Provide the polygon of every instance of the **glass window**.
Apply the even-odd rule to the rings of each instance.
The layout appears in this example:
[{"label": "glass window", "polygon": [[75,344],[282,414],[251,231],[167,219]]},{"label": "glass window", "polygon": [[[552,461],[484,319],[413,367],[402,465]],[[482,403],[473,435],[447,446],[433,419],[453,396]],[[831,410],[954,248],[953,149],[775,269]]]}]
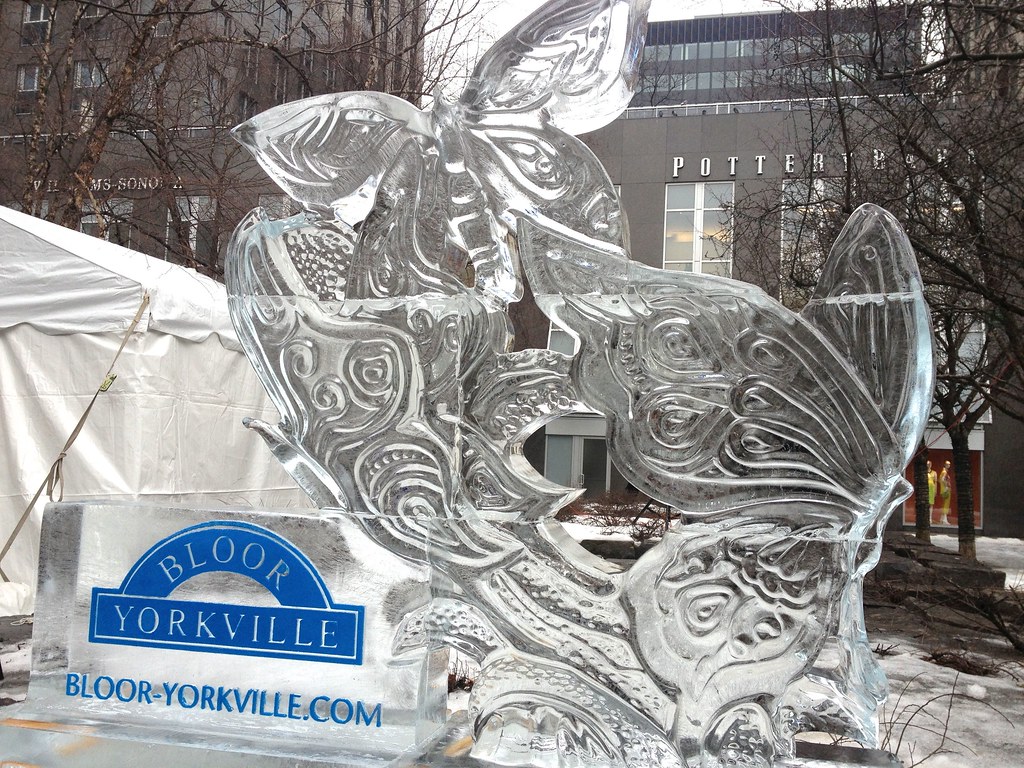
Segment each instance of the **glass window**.
[{"label": "glass window", "polygon": [[666,211],[664,261],[666,268],[678,269],[692,272],[694,231],[694,211]]},{"label": "glass window", "polygon": [[286,218],[297,212],[297,206],[288,195],[280,194],[262,194],[258,196],[258,204],[267,214],[270,218],[279,219]]},{"label": "glass window", "polygon": [[133,201],[122,198],[113,198],[103,203],[99,211],[84,212],[80,220],[80,231],[95,237],[101,238],[126,247],[131,247],[133,238],[133,229],[131,223],[133,211]]},{"label": "glass window", "polygon": [[191,258],[210,265],[215,259],[217,251],[217,242],[215,224],[216,201],[208,196],[184,196],[176,198],[176,212],[168,211],[168,248],[171,253],[185,260]]},{"label": "glass window", "polygon": [[712,43],[711,53],[711,57],[715,59],[723,59],[726,55],[726,41],[717,41]]},{"label": "glass window", "polygon": [[39,76],[40,70],[39,65],[33,64],[28,65],[20,65],[18,68],[18,90],[21,92],[34,92],[39,90]]},{"label": "glass window", "polygon": [[45,2],[28,2],[24,7],[20,45],[29,45],[42,43],[46,38],[52,16],[50,7]]},{"label": "glass window", "polygon": [[691,210],[694,209],[695,193],[695,184],[671,184],[667,186],[666,201],[666,206],[667,210],[687,209]]},{"label": "glass window", "polygon": [[[306,71],[307,76],[311,73],[314,68],[314,50],[316,46],[316,39],[312,30],[307,25],[302,25],[302,32],[303,36],[302,47],[302,59],[303,67]],[[396,51],[400,53],[404,47],[404,43],[400,32],[396,39]]]},{"label": "glass window", "polygon": [[663,265],[666,269],[724,276],[731,275],[733,222],[732,211],[734,188],[733,182],[699,182],[666,185],[665,239]]},{"label": "glass window", "polygon": [[709,182],[703,184],[704,204],[704,209],[717,208],[726,208],[731,207],[733,200],[734,185],[733,182]]},{"label": "glass window", "polygon": [[707,59],[711,58],[711,54],[712,42],[702,42],[698,44],[698,49],[697,51],[699,59]]},{"label": "glass window", "polygon": [[740,54],[740,41],[727,41],[726,58],[737,58]]},{"label": "glass window", "polygon": [[271,11],[271,21],[274,35],[278,37],[284,37],[290,34],[291,30],[292,13],[284,0],[279,0]]},{"label": "glass window", "polygon": [[576,487],[575,479],[572,475],[573,453],[573,435],[558,435],[548,434],[546,438],[545,465],[545,477],[553,482],[566,487]]},{"label": "glass window", "polygon": [[698,43],[689,43],[685,45],[685,60],[696,60],[698,57]]},{"label": "glass window", "polygon": [[697,90],[709,90],[711,86],[711,72],[702,72],[698,73],[697,82]]},{"label": "glass window", "polygon": [[29,2],[25,4],[23,22],[27,24],[43,22],[48,22],[51,18],[51,10],[47,3],[43,2]]},{"label": "glass window", "polygon": [[288,101],[290,66],[284,62],[278,60],[275,62],[274,85],[274,93],[275,99],[278,104]]},{"label": "glass window", "polygon": [[100,86],[103,82],[103,66],[101,62],[79,60],[74,63],[74,86],[77,88],[95,88]]}]

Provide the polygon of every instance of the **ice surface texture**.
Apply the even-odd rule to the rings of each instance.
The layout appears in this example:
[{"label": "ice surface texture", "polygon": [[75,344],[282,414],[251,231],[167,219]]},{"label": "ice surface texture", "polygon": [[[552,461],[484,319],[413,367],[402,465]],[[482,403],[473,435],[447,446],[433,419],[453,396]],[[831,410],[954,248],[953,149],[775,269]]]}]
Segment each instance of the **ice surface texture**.
[{"label": "ice surface texture", "polygon": [[[811,303],[796,315],[751,285],[721,278],[656,270],[629,261],[626,225],[613,186],[597,159],[575,135],[613,120],[631,98],[644,36],[647,2],[625,0],[556,0],[541,7],[487,51],[458,102],[437,101],[429,112],[379,93],[345,93],[302,100],[263,112],[237,129],[237,137],[307,213],[274,222],[257,209],[238,227],[227,270],[233,318],[247,352],[283,417],[279,425],[251,423],[318,506],[371,512],[360,524],[383,547],[436,569],[435,596],[429,608],[407,617],[393,643],[398,650],[441,641],[482,664],[470,704],[475,723],[474,755],[509,766],[766,766],[791,751],[791,737],[800,730],[829,730],[873,743],[885,682],[865,642],[861,581],[876,560],[883,521],[910,491],[902,473],[924,428],[932,383],[930,328],[913,253],[895,219],[872,205],[856,210],[836,243]],[[552,516],[580,492],[546,482],[521,457],[524,438],[554,418],[587,408],[607,417],[609,449],[619,470],[637,489],[682,512],[686,519],[625,573],[589,556],[564,535]],[[524,275],[550,320],[580,341],[574,357],[542,349],[512,353],[508,304],[521,298]]]}]

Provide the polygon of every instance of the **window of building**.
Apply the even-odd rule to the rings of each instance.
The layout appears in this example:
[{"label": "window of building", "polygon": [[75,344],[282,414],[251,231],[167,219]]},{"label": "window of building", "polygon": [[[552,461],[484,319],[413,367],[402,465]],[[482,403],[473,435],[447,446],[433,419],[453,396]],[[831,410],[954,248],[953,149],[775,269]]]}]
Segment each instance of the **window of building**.
[{"label": "window of building", "polygon": [[547,434],[546,439],[545,462],[545,477],[553,482],[566,487],[576,487],[576,478],[573,474],[573,447],[574,437],[570,435],[561,435]]},{"label": "window of building", "polygon": [[734,186],[732,182],[698,182],[666,185],[665,242],[663,260],[664,269],[717,275],[727,277],[731,275],[732,259],[732,209]]},{"label": "window of building", "polygon": [[170,253],[179,256],[191,256],[200,262],[214,263],[217,253],[217,242],[215,224],[216,202],[210,196],[184,196],[176,198],[176,210],[168,212],[167,248]]},{"label": "window of building", "polygon": [[249,94],[244,92],[240,92],[237,97],[238,101],[238,117],[242,120],[247,120],[255,116],[258,107],[256,99]]},{"label": "window of building", "polygon": [[250,46],[245,49],[244,67],[246,80],[253,86],[259,85],[260,77],[260,49]]},{"label": "window of building", "polygon": [[221,9],[221,32],[226,36],[234,36],[236,31],[236,24],[232,15],[227,10]]},{"label": "window of building", "polygon": [[314,33],[307,25],[302,25],[302,56],[303,66],[307,73],[313,72],[314,64],[314,54],[316,46],[316,38]]},{"label": "window of building", "polygon": [[271,21],[274,35],[277,37],[285,37],[289,35],[291,31],[292,19],[292,13],[287,4],[286,0],[279,0],[271,10]]},{"label": "window of building", "polygon": [[23,23],[29,24],[31,23],[48,22],[52,17],[52,13],[50,8],[46,2],[27,2],[24,8]]},{"label": "window of building", "polygon": [[111,242],[127,247],[131,247],[133,238],[131,221],[133,212],[133,201],[122,198],[116,198],[105,202],[100,212],[91,212],[83,214],[80,221],[80,231],[95,237],[100,237]]},{"label": "window of building", "polygon": [[[546,478],[562,486],[586,489],[584,496],[588,497],[598,495],[608,490],[611,467],[606,442],[603,436],[584,434],[553,434],[549,431],[546,437],[545,464],[544,473]],[[603,419],[600,423],[603,428]]]},{"label": "window of building", "polygon": [[286,218],[298,212],[298,208],[294,201],[287,195],[281,194],[260,194],[258,197],[258,206],[263,209],[270,218],[275,219],[279,219]]},{"label": "window of building", "polygon": [[21,45],[29,45],[43,42],[46,38],[52,16],[52,9],[46,2],[27,2],[24,7],[21,38]]},{"label": "window of building", "polygon": [[288,64],[279,60],[275,62],[274,83],[274,91],[276,103],[280,104],[288,101],[290,68]]},{"label": "window of building", "polygon": [[40,67],[36,64],[30,64],[28,65],[19,65],[17,71],[18,92],[35,92],[39,90]]},{"label": "window of building", "polygon": [[103,83],[104,77],[104,70],[103,63],[98,61],[91,61],[79,60],[74,62],[74,86],[77,88],[97,88]]}]

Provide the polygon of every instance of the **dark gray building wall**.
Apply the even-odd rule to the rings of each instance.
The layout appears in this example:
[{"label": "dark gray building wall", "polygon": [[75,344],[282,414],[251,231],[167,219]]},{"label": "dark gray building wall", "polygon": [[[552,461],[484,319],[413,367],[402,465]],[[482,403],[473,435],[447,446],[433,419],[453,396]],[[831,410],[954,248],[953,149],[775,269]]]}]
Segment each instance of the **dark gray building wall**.
[{"label": "dark gray building wall", "polygon": [[1024,474],[1021,470],[1021,454],[1024,449],[1024,425],[1000,413],[995,413],[991,424],[986,427],[986,445],[983,462],[983,533],[988,536],[1013,537],[1024,537],[1024,509],[1021,502],[1024,497]]}]

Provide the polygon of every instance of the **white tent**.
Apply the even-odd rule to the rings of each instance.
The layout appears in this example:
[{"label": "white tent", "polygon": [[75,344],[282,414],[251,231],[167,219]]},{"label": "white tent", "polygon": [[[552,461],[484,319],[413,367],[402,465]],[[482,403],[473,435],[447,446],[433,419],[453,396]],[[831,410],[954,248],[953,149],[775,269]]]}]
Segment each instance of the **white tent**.
[{"label": "white tent", "polygon": [[[158,503],[283,507],[308,506],[305,499],[256,434],[240,425],[244,415],[276,422],[278,417],[242,351],[230,323],[224,286],[194,272],[0,206],[0,548],[7,539],[105,375],[146,291],[151,302],[115,366],[116,382],[100,396],[64,464],[65,498],[108,498]],[[0,585],[0,615],[32,610],[44,494],[0,566],[11,583]]]}]

